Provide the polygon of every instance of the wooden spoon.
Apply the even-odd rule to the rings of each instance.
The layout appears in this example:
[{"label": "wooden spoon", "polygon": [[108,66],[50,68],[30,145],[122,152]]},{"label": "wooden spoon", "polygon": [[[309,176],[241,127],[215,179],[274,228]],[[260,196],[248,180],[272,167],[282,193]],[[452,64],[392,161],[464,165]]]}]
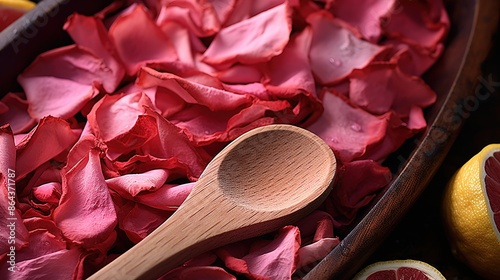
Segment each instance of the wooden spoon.
[{"label": "wooden spoon", "polygon": [[233,141],[210,162],[185,201],[169,219],[146,238],[89,278],[94,279],[155,279],[189,259],[202,253],[230,243],[270,232],[292,223],[305,216],[320,205],[329,193],[336,170],[336,159],[330,148],[317,136],[303,129],[289,125],[270,125],[252,130]]}]

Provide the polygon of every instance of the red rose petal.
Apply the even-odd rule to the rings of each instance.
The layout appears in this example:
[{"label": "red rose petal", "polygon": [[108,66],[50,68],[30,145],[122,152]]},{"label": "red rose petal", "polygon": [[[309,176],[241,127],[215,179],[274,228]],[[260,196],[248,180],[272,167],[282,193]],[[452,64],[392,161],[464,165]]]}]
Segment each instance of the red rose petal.
[{"label": "red rose petal", "polygon": [[108,155],[111,159],[115,159],[121,155],[140,147],[146,142],[153,138],[157,133],[156,122],[154,118],[143,115],[145,111],[144,106],[154,107],[148,96],[141,92],[134,92],[136,93],[108,95],[99,100],[94,106],[88,115],[88,121],[93,132],[109,146]]},{"label": "red rose petal", "polygon": [[156,136],[146,143],[139,149],[141,153],[159,158],[166,159],[173,158],[187,168],[187,177],[194,180],[200,176],[210,158],[211,157],[202,150],[193,146],[185,135],[181,130],[157,113],[146,107],[146,112],[148,116],[152,116],[156,119],[158,132]]},{"label": "red rose petal", "polygon": [[125,70],[123,65],[119,60],[118,55],[108,36],[107,31],[101,19],[96,16],[85,16],[78,14],[74,14],[69,17],[64,26],[64,28],[69,34],[75,43],[81,47],[86,48],[98,57],[102,58],[109,71],[111,71],[114,75],[107,79],[103,80],[103,88],[109,93],[114,92],[125,75]]},{"label": "red rose petal", "polygon": [[168,171],[161,169],[154,169],[141,174],[127,174],[117,177],[106,180],[108,187],[118,193],[123,197],[131,199],[131,198],[136,197],[139,193],[148,191],[153,192],[162,187],[166,181],[168,177]]},{"label": "red rose petal", "polygon": [[204,280],[208,279],[227,280],[236,280],[237,278],[226,271],[222,268],[214,266],[198,266],[194,267],[184,268],[179,274],[178,278],[167,278],[171,280],[174,279]]},{"label": "red rose petal", "polygon": [[115,47],[118,54],[125,65],[129,75],[135,75],[141,66],[149,62],[159,62],[174,61],[177,59],[177,55],[173,47],[172,43],[155,23],[143,5],[138,5],[129,12],[121,15],[115,20],[109,30],[109,36]]},{"label": "red rose petal", "polygon": [[203,60],[209,64],[221,64],[238,62],[245,63],[255,63],[264,62],[281,53],[288,42],[291,29],[291,22],[288,5],[284,3],[245,20],[239,22],[224,28],[218,33],[204,54]]},{"label": "red rose petal", "polygon": [[169,73],[162,73],[149,68],[144,68],[139,72],[136,84],[145,88],[156,86],[160,86],[173,92],[186,101],[184,102],[195,104],[201,104],[213,111],[224,110],[231,110],[243,105],[248,104],[251,100],[250,96],[239,95],[226,91],[221,88],[212,87],[188,80]]},{"label": "red rose petal", "polygon": [[236,0],[234,7],[234,9],[230,12],[229,16],[225,22],[223,26],[229,26],[239,22],[243,21],[261,13],[282,4],[286,2],[285,0],[278,0],[258,1],[254,1]]},{"label": "red rose petal", "polygon": [[313,264],[322,259],[337,245],[340,243],[340,239],[334,236],[333,229],[333,224],[334,222],[332,218],[328,213],[320,211],[315,211],[297,223],[302,237],[302,247],[298,250],[299,257],[299,261],[297,265],[297,269]]},{"label": "red rose petal", "polygon": [[103,61],[88,50],[75,45],[71,45],[49,51],[39,55],[35,61],[20,75],[18,76],[18,80],[25,92],[29,106],[29,112],[32,117],[36,119],[40,119],[45,116],[49,115],[61,117],[65,119],[69,118],[83,108],[86,103],[98,93],[97,87],[104,84],[104,81],[112,80],[116,80],[115,75]]},{"label": "red rose petal", "polygon": [[333,216],[335,228],[338,228],[351,223],[355,217],[358,210],[362,207],[367,205],[375,196],[378,192],[390,182],[392,174],[389,169],[372,160],[358,160],[343,165],[339,170],[339,174],[343,179],[336,185],[326,202],[327,211]]},{"label": "red rose petal", "polygon": [[5,265],[0,266],[0,278],[5,279],[11,279],[13,273],[16,279],[52,279],[56,275],[62,279],[79,279],[83,277],[80,271],[83,260],[82,252],[81,252],[76,248],[68,250],[61,250],[35,258],[22,261],[16,262],[16,269],[14,273],[7,270],[7,263],[1,262]]},{"label": "red rose petal", "polygon": [[158,17],[158,24],[162,25],[168,22],[177,22],[189,29],[190,32],[200,37],[206,37],[211,36],[220,30],[221,25],[226,19],[235,4],[235,0],[228,0],[208,1],[200,3],[197,1],[175,1],[171,2],[167,5],[164,4]]},{"label": "red rose petal", "polygon": [[332,7],[333,14],[337,17],[349,23],[358,29],[361,34],[369,41],[374,43],[378,42],[382,35],[382,21],[385,16],[391,17],[395,5],[397,1],[395,0],[387,0],[383,1],[377,0],[337,0],[333,2]]},{"label": "red rose petal", "polygon": [[57,225],[61,230],[66,238],[85,247],[90,248],[97,246],[106,241],[113,234],[117,219],[115,209],[113,204],[105,181],[101,170],[100,155],[102,152],[99,148],[94,146],[89,149],[84,145],[78,145],[70,153],[85,155],[73,164],[66,166],[63,171],[62,192],[61,200],[59,205],[54,211],[53,218]]},{"label": "red rose petal", "polygon": [[[259,240],[252,244],[249,252],[242,254],[243,244],[238,243],[218,249],[217,254],[224,262],[227,267],[235,271],[246,275],[251,278],[263,279],[290,279],[290,276],[295,270],[297,259],[298,250],[300,246],[300,235],[297,227],[287,226],[279,230],[275,238],[270,241]],[[242,246],[239,250],[236,246]]]},{"label": "red rose petal", "polygon": [[116,194],[114,200],[117,207],[117,214],[120,228],[125,232],[130,241],[137,243],[139,242],[164,222],[173,212],[161,210],[149,207],[145,205],[121,198],[118,198]]},{"label": "red rose petal", "polygon": [[310,68],[308,55],[312,37],[312,29],[306,28],[302,32],[291,38],[289,43],[282,54],[272,59],[266,66],[265,71],[268,81],[266,85],[272,97],[289,101],[293,107],[292,112],[293,116],[285,116],[284,112],[278,112],[281,122],[287,122],[306,126],[316,120],[323,113],[323,107],[320,101],[316,96],[316,85]]},{"label": "red rose petal", "polygon": [[6,126],[1,126],[0,131],[0,212],[2,219],[0,222],[0,235],[5,239],[0,244],[0,256],[10,252],[10,247],[15,246],[16,250],[27,245],[28,239],[28,232],[22,221],[20,213],[16,208],[17,200],[16,188],[15,157],[15,149],[13,136],[10,127]]},{"label": "red rose petal", "polygon": [[417,43],[421,46],[429,48],[434,48],[438,43],[442,42],[449,29],[450,22],[442,1],[399,1],[394,11],[388,19],[384,27],[390,37],[402,37]]},{"label": "red rose petal", "polygon": [[50,116],[41,119],[38,125],[24,138],[22,142],[17,145],[17,150],[16,173],[18,179],[22,178],[42,164],[55,157],[62,152],[68,149],[77,141],[78,137],[72,130],[67,122],[59,118],[51,117]]},{"label": "red rose petal", "polygon": [[361,157],[366,153],[367,147],[381,141],[384,137],[387,130],[387,122],[383,117],[379,117],[372,115],[361,109],[353,107],[347,103],[344,99],[330,92],[325,92],[323,99],[325,110],[321,117],[314,123],[307,128],[319,136],[335,151],[339,159],[343,162],[348,162]]},{"label": "red rose petal", "polygon": [[384,50],[384,48],[361,39],[351,30],[339,20],[334,18],[326,12],[319,12],[310,15],[307,19],[312,28],[313,32],[312,40],[309,54],[312,71],[321,84],[333,84],[340,81],[352,72],[355,68],[362,68],[370,63],[377,54]]},{"label": "red rose petal", "polygon": [[387,112],[391,109],[403,118],[409,117],[412,106],[418,106],[424,108],[433,104],[436,100],[436,94],[423,80],[415,76],[409,76],[400,71],[395,65],[386,63],[376,63],[359,70],[354,70],[349,77],[350,81],[350,89],[349,96],[351,101],[361,107],[374,114],[382,114]]},{"label": "red rose petal", "polygon": [[3,97],[1,102],[7,106],[7,110],[0,114],[0,125],[6,124],[8,123],[11,127],[14,134],[25,132],[32,128],[36,124],[36,120],[35,120],[29,115],[27,111],[28,107],[28,102],[20,97],[16,94],[12,93],[8,93]]},{"label": "red rose petal", "polygon": [[186,183],[180,185],[166,184],[161,187],[153,192],[149,192],[139,193],[136,197],[136,201],[140,203],[157,209],[171,211],[175,211],[184,201],[190,193],[195,183]]}]

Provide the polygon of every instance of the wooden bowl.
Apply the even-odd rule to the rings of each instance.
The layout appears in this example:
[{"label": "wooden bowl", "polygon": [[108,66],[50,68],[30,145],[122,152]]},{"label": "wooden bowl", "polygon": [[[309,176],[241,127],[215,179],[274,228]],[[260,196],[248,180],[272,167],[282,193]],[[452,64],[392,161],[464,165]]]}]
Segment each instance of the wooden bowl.
[{"label": "wooden bowl", "polygon": [[[306,279],[347,279],[351,277],[389,234],[417,199],[430,181],[448,152],[465,119],[477,109],[478,102],[484,98],[478,89],[488,87],[486,78],[482,79],[481,65],[489,53],[493,35],[498,25],[500,0],[445,0],[452,24],[445,51],[442,57],[424,78],[438,95],[437,103],[426,111],[426,118],[429,125],[425,132],[411,139],[388,159],[385,164],[394,170],[395,176],[386,189],[374,202],[363,210],[355,226],[342,234],[342,241],[336,248],[307,274],[302,277]],[[112,1],[43,0],[37,7],[0,33],[0,97],[10,91],[21,90],[16,80],[18,74],[33,61],[38,54],[55,47],[67,44],[71,41],[61,28],[67,17],[74,12],[90,15],[107,6]]]},{"label": "wooden bowl", "polygon": [[311,271],[302,279],[350,279],[384,240],[415,202],[431,180],[446,156],[465,120],[478,109],[479,103],[487,98],[483,90],[488,90],[487,77],[482,75],[481,66],[490,51],[493,35],[498,27],[500,6],[500,0],[444,0],[452,22],[451,31],[448,37],[444,54],[436,64],[425,74],[424,79],[438,94],[437,102],[425,113],[428,124],[426,131],[419,136],[409,140],[402,148],[395,152],[385,164],[395,169],[396,174],[386,190],[376,201],[365,210],[366,212],[335,248]]}]

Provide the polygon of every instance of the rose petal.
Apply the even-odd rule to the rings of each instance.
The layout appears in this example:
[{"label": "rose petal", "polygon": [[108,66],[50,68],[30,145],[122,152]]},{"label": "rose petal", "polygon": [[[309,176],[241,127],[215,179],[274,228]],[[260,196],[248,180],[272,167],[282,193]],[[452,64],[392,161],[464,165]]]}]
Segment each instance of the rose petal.
[{"label": "rose petal", "polygon": [[372,113],[377,114],[382,114],[388,112],[391,108],[403,118],[408,117],[413,106],[418,106],[424,108],[429,106],[436,101],[436,94],[423,80],[415,76],[410,76],[405,74],[398,69],[396,65],[385,63],[375,63],[362,69],[357,69],[353,71],[349,77],[350,81],[350,89],[349,96],[351,101],[359,106]]},{"label": "rose petal", "polygon": [[[16,250],[26,245],[28,241],[28,232],[22,221],[20,212],[16,207],[17,202],[16,185],[16,171],[14,167],[15,159],[15,147],[12,132],[9,126],[1,126],[0,131],[0,212],[2,219],[0,222],[0,235],[4,238],[4,242],[0,242],[0,256],[11,251],[11,246],[15,246]],[[6,271],[6,269],[1,271]]]},{"label": "rose petal", "polygon": [[387,0],[383,1],[377,0],[337,0],[333,2],[332,7],[333,14],[337,17],[349,23],[357,28],[363,36],[365,38],[369,41],[374,43],[378,42],[382,35],[382,19],[386,16],[390,18],[397,0]]},{"label": "rose petal", "polygon": [[384,117],[378,117],[370,114],[358,108],[353,107],[346,102],[342,97],[327,91],[323,98],[323,102],[325,110],[321,117],[314,123],[307,128],[319,136],[331,147],[342,162],[348,162],[361,157],[366,153],[367,147],[381,141],[384,137],[387,130],[387,122]]},{"label": "rose petal", "polygon": [[[99,148],[94,146],[89,149],[77,151],[79,149],[86,149],[85,145],[75,146],[75,148],[69,153],[85,154],[82,158],[73,165],[66,166],[63,171],[62,192],[61,200],[59,205],[54,211],[53,218],[57,225],[61,230],[66,238],[87,248],[91,248],[105,242],[113,233],[117,220],[115,209],[113,204],[105,181],[101,170],[100,155],[102,152]],[[90,138],[89,142],[94,141]]]},{"label": "rose petal", "polygon": [[7,111],[0,113],[0,124],[2,125],[8,123],[11,127],[14,134],[25,132],[32,128],[36,124],[36,120],[31,117],[28,113],[28,102],[20,97],[16,94],[12,93],[9,93],[2,98],[1,102],[7,106]]},{"label": "rose petal", "polygon": [[389,169],[372,160],[359,160],[344,164],[338,171],[341,179],[332,191],[329,197],[326,201],[326,207],[328,212],[333,216],[335,228],[339,228],[346,225],[350,224],[354,219],[358,210],[362,207],[367,205],[375,196],[378,192],[390,182],[392,176]]},{"label": "rose petal", "polygon": [[171,211],[175,211],[184,201],[190,193],[195,183],[186,183],[180,185],[166,184],[157,190],[153,192],[147,192],[141,193],[136,196],[136,201],[140,203],[157,209]]},{"label": "rose petal", "polygon": [[143,68],[139,73],[136,83],[140,86],[146,88],[154,86],[160,86],[173,92],[182,98],[185,102],[195,104],[201,104],[213,111],[224,110],[230,110],[249,103],[252,99],[248,96],[234,94],[216,87],[207,86],[199,83],[189,81],[178,76],[168,73],[161,73],[150,68]]},{"label": "rose petal", "polygon": [[115,75],[104,62],[103,60],[97,57],[88,50],[75,45],[71,45],[49,51],[39,55],[36,59],[22,74],[18,76],[18,80],[25,92],[29,106],[29,112],[32,117],[36,119],[40,119],[48,115],[60,117],[66,119],[71,117],[84,107],[87,102],[97,95],[98,91],[97,87],[110,79],[115,80]]},{"label": "rose petal", "polygon": [[249,252],[241,256],[241,251],[234,246],[242,245],[238,243],[218,249],[217,254],[224,262],[227,267],[239,273],[241,273],[251,278],[280,279],[289,279],[295,270],[297,259],[298,250],[300,246],[300,237],[298,228],[291,226],[286,226],[278,231],[277,235],[273,240],[269,241],[260,240],[255,242]]},{"label": "rose petal", "polygon": [[50,116],[41,119],[38,125],[24,138],[22,142],[18,144],[16,148],[17,150],[16,173],[19,180],[42,164],[55,157],[62,152],[70,148],[76,141],[79,137],[72,130],[67,122],[59,118],[51,117]]},{"label": "rose petal", "polygon": [[204,54],[204,62],[211,64],[221,64],[238,62],[245,63],[255,63],[264,62],[281,53],[288,41],[291,30],[291,22],[288,5],[284,3],[247,19],[224,28],[218,33]]},{"label": "rose petal", "polygon": [[114,194],[114,200],[117,207],[117,214],[120,228],[124,231],[129,239],[134,243],[138,243],[159,226],[174,212],[170,211],[165,211],[149,207],[145,205],[121,198]]},{"label": "rose petal", "polygon": [[112,189],[118,193],[123,197],[131,199],[131,198],[136,197],[139,193],[148,191],[153,192],[162,187],[166,181],[168,177],[168,171],[161,169],[154,169],[141,174],[126,174],[119,177],[112,178],[105,180],[109,188]]},{"label": "rose petal", "polygon": [[173,158],[187,168],[187,177],[194,181],[198,178],[211,157],[206,152],[193,146],[181,130],[157,113],[146,107],[146,114],[155,118],[157,124],[158,134],[140,148],[140,153],[158,158],[166,159]]},{"label": "rose petal", "polygon": [[306,21],[312,26],[313,34],[309,55],[311,64],[311,69],[321,84],[333,84],[340,81],[352,72],[355,68],[362,68],[370,63],[376,55],[383,51],[384,48],[361,39],[348,27],[339,20],[332,17],[329,13],[323,12],[319,12],[310,15]]},{"label": "rose petal", "polygon": [[115,47],[118,54],[125,65],[129,75],[135,75],[141,66],[149,62],[157,62],[174,61],[177,59],[177,55],[170,40],[166,37],[162,30],[157,26],[147,11],[145,7],[141,5],[137,5],[132,10],[120,15],[113,23],[109,30],[109,37]]},{"label": "rose petal", "polygon": [[114,92],[124,77],[125,71],[123,64],[119,60],[118,55],[108,36],[107,31],[101,19],[96,16],[86,16],[78,14],[74,14],[69,17],[64,26],[64,28],[69,34],[75,43],[79,46],[89,50],[98,57],[102,58],[105,64],[114,75],[103,81],[103,88],[109,93]]}]

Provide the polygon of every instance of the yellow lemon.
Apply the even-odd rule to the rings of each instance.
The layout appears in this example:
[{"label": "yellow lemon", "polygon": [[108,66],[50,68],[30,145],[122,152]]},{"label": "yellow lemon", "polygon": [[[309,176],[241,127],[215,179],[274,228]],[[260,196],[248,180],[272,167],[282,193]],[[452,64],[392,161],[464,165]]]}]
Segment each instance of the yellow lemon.
[{"label": "yellow lemon", "polygon": [[0,32],[4,29],[17,19],[36,5],[34,2],[23,0],[0,0]]},{"label": "yellow lemon", "polygon": [[438,280],[446,280],[446,278],[434,267],[424,262],[415,260],[407,259],[409,260],[397,260],[377,262],[368,266],[354,276],[354,280],[393,280],[405,279]]},{"label": "yellow lemon", "polygon": [[500,144],[491,144],[484,148],[460,168],[450,180],[446,189],[443,202],[443,210],[445,226],[454,254],[478,274],[489,279],[500,279],[500,235],[499,231],[500,225]]},{"label": "yellow lemon", "polygon": [[33,2],[25,0],[0,0],[0,6],[15,8],[21,9],[27,11],[33,8],[36,4]]}]

